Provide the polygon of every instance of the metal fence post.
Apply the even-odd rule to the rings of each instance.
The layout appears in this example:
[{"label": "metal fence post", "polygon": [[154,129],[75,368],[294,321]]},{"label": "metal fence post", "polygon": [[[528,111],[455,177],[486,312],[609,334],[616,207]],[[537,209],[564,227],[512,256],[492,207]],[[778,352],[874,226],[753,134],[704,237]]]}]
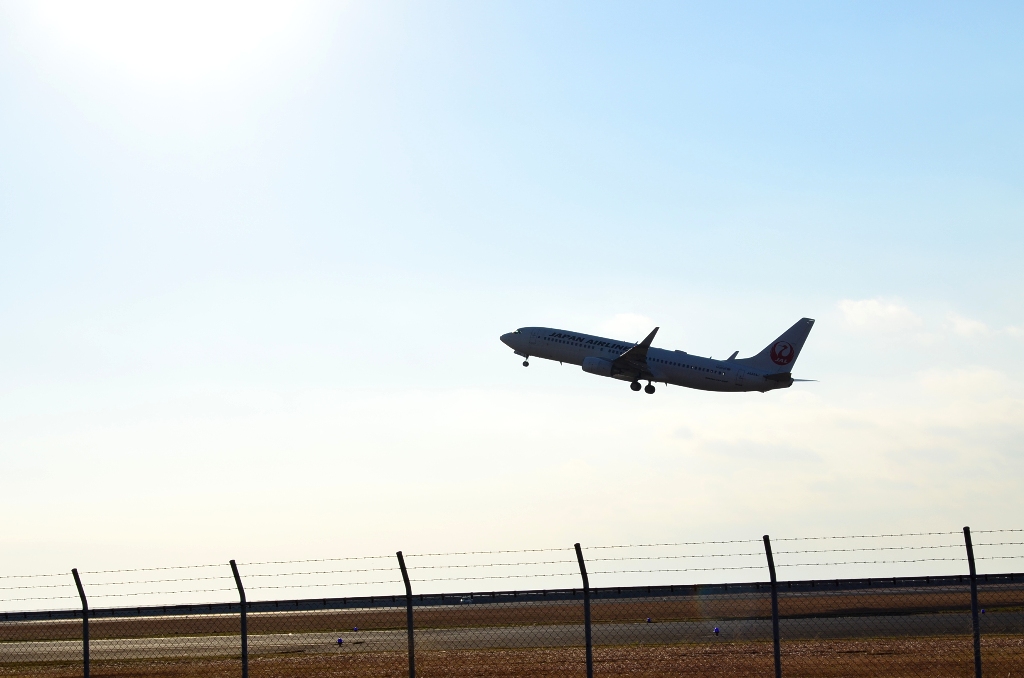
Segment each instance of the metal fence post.
[{"label": "metal fence post", "polygon": [[973,632],[975,674],[976,678],[982,678],[982,665],[980,639],[980,627],[976,569],[971,536],[969,527],[963,527],[969,567],[971,591],[971,608]]},{"label": "metal fence post", "polygon": [[82,632],[83,646],[83,674],[84,678],[89,678],[90,674],[90,651],[89,628],[89,610],[86,596],[84,590],[77,568],[73,568],[72,573],[82,604],[83,626]]},{"label": "metal fence post", "polygon": [[413,612],[413,603],[411,585],[404,559],[402,551],[397,551],[397,556],[406,591],[407,623],[408,647],[409,671],[409,678],[415,678],[416,674],[415,669],[414,623]]},{"label": "metal fence post", "polygon": [[777,581],[775,568],[769,535],[764,535],[763,537],[770,575],[771,587],[772,620],[774,651],[774,660],[775,674],[776,678],[781,678],[782,674],[778,604]]},{"label": "metal fence post", "polygon": [[587,678],[593,678],[592,634],[589,580],[580,544],[577,543],[574,545],[578,561],[583,582],[584,608],[585,640],[585,645]]},{"label": "metal fence post", "polygon": [[247,634],[247,603],[244,589],[235,560],[231,559],[230,564],[236,584],[240,599],[240,620],[242,671],[242,678],[248,678],[248,657]]}]

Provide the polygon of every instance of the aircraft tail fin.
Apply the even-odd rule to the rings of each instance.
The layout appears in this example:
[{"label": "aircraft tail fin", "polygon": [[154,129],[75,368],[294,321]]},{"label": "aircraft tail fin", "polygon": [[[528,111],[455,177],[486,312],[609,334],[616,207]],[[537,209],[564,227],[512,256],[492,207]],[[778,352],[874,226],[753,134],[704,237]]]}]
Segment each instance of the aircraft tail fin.
[{"label": "aircraft tail fin", "polygon": [[759,353],[752,357],[734,361],[754,369],[770,373],[790,373],[815,321],[809,318],[803,318],[795,324]]}]

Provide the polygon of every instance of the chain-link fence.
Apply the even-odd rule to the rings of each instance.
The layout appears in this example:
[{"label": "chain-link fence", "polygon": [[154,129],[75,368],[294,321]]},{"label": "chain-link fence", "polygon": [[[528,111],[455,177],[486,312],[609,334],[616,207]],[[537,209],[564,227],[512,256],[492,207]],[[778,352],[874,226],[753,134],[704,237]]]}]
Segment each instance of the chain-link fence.
[{"label": "chain-link fence", "polygon": [[[235,580],[240,602],[89,608],[85,625],[82,610],[0,612],[0,676],[159,676],[163,678],[250,675],[256,678],[312,676],[629,676],[979,676],[1024,676],[1024,574],[872,577],[775,581],[769,541],[765,540],[769,582],[590,587],[582,552],[548,555],[527,564],[518,560],[472,564],[475,568],[577,565],[578,587],[513,591],[430,593],[245,601],[244,575]],[[409,587],[450,580],[433,567],[458,568],[463,564],[432,565],[428,557],[453,554],[421,554],[396,583]],[[811,553],[835,554],[908,548],[900,545],[814,548],[789,545],[775,556],[804,558]],[[597,554],[591,576],[610,573],[608,562],[691,558],[687,555],[615,557]],[[327,569],[317,560],[317,574],[378,572],[385,568],[383,560],[349,570]],[[147,574],[144,583],[208,581],[216,576],[163,577]],[[750,557],[747,541],[714,543],[743,545],[739,551],[719,555]],[[704,571],[704,567],[659,568],[671,572]],[[271,578],[254,590],[284,587]],[[486,577],[519,577],[509,569]],[[3,588],[18,591],[32,588],[20,583]],[[746,565],[723,565],[721,569],[746,569]]]}]

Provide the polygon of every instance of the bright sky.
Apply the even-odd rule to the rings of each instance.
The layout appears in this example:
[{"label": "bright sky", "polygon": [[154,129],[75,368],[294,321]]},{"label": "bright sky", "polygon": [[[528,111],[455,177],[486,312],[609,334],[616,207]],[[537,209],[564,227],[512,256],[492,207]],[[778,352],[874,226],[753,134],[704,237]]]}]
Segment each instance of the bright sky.
[{"label": "bright sky", "polygon": [[[1024,155],[1022,6],[1012,4],[442,3],[203,3],[6,2],[0,8],[0,453],[3,569],[17,572],[435,551],[891,532],[1022,527],[1024,511]],[[663,387],[653,396],[540,359],[525,370],[497,336],[522,325],[547,325],[636,341],[659,324],[658,346],[720,357],[754,354],[803,315],[818,319],[795,372],[820,381],[769,394],[718,394]]]}]

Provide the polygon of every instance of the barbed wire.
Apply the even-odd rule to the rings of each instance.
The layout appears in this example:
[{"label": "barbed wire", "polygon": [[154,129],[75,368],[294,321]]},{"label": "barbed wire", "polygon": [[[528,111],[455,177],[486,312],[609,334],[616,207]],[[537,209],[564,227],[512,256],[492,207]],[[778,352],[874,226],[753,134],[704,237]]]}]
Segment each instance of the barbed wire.
[{"label": "barbed wire", "polygon": [[[707,568],[684,568],[662,569],[630,570],[603,570],[589,571],[588,575],[643,573],[708,571],[756,569],[763,569],[765,565],[755,566],[727,566]],[[486,580],[499,579],[512,579],[559,576],[571,576],[576,577],[580,576],[580,572],[576,570],[571,572],[556,573],[513,575],[497,575],[474,577],[445,577],[439,578],[417,579],[410,577],[410,581],[421,582]]]},{"label": "barbed wire", "polygon": [[301,576],[357,573],[374,572],[379,572],[396,571],[400,570],[397,564],[393,566],[381,568],[369,568],[334,570],[320,570],[296,572],[278,573],[246,573],[243,578],[246,579],[272,577]]},{"label": "barbed wire", "polygon": [[189,565],[158,567],[135,568],[125,569],[101,570],[94,571],[84,570],[80,570],[80,574],[91,574],[89,575],[135,572],[161,571],[181,569],[193,569],[219,567],[229,567],[228,563],[221,563],[217,564],[209,564]]},{"label": "barbed wire", "polygon": [[[751,543],[760,543],[761,539],[745,539],[741,540],[716,540],[683,542],[613,545],[599,545],[582,547],[586,550],[632,548],[646,548],[661,547],[728,544]],[[572,551],[575,547],[561,547],[557,548],[504,550],[452,552],[446,552],[415,554],[403,554],[405,558],[422,557],[436,557],[470,555],[479,555],[517,553],[544,552]]]},{"label": "barbed wire", "polygon": [[[962,561],[962,558],[929,558],[919,559],[800,563],[779,563],[778,567],[806,567],[860,564],[884,564],[930,562]],[[725,554],[606,558],[589,559],[587,563],[604,562],[649,561],[691,558],[738,556],[763,556],[762,552],[761,553]],[[468,569],[482,567],[517,566],[576,563],[573,560],[504,563],[421,566],[409,569],[416,571],[432,569]],[[593,574],[606,574],[705,571],[740,569],[761,569],[764,565],[752,566],[726,566],[703,568],[653,568],[638,570],[594,571]],[[317,576],[335,574],[361,573],[372,571],[395,571],[395,568],[368,568],[356,570],[338,570],[283,573],[260,573],[247,575],[246,579],[295,576]],[[305,583],[289,585],[259,585],[246,588],[258,589],[350,586],[401,582],[399,579],[362,582]],[[188,581],[231,580],[229,576],[95,583],[89,583],[90,589],[99,586],[123,586],[158,583],[174,583]],[[499,578],[524,578],[552,576],[550,572],[534,574],[439,578],[432,579],[412,578],[417,581],[465,580]],[[837,550],[811,550],[787,552],[778,552],[774,555],[882,550],[887,549],[841,549]],[[0,590],[22,590],[71,587],[67,584],[0,587]],[[977,556],[975,560],[1008,559],[1024,558],[1024,555]],[[171,594],[210,591],[231,591],[235,588],[184,591],[148,592],[154,594],[166,593]],[[145,595],[144,593],[118,594],[91,593],[90,596]],[[50,598],[19,598],[7,600],[33,600]],[[904,547],[888,547],[897,550]],[[71,595],[57,598],[75,597]],[[919,547],[924,548],[943,548],[939,547]]]},{"label": "barbed wire", "polygon": [[958,534],[963,534],[959,531],[951,531],[947,532],[935,532],[901,533],[865,535],[827,536],[807,537],[773,537],[772,542],[785,541],[800,541],[823,540],[854,539],[883,538],[926,536],[932,536],[941,535],[946,536]]},{"label": "barbed wire", "polygon": [[950,548],[963,548],[964,544],[950,544],[946,545],[895,546],[881,547],[870,547],[839,549],[813,549],[782,551],[775,551],[774,555],[793,554],[824,553],[857,552],[886,551],[899,550],[920,550]]},{"label": "barbed wire", "polygon": [[[586,562],[643,561],[738,557],[764,557],[764,552],[754,552],[707,554],[686,554],[651,556],[629,556],[605,558],[588,558]],[[775,555],[824,553],[839,553],[914,550],[929,550],[951,548],[961,548],[963,544],[867,547],[842,549],[809,549],[777,551]],[[574,559],[560,560],[526,561],[487,563],[462,563],[435,565],[418,565],[410,567],[410,570],[445,569],[465,569],[495,567],[520,567],[544,565],[577,563]],[[375,571],[393,571],[394,567],[374,568],[325,570],[277,573],[264,573],[248,574],[245,578],[263,577],[306,576],[368,572]],[[1012,545],[1018,542],[1007,542],[989,545]],[[960,560],[954,557],[950,560]]]},{"label": "barbed wire", "polygon": [[236,587],[228,588],[205,589],[191,590],[167,591],[126,592],[128,593],[108,593],[90,594],[88,598],[126,597],[152,595],[168,595],[189,594],[202,593],[225,592],[238,592]]},{"label": "barbed wire", "polygon": [[570,551],[574,550],[574,547],[557,547],[555,548],[521,549],[513,549],[482,551],[448,552],[409,554],[402,554],[406,558],[433,557],[471,555],[501,554],[516,553],[530,553],[549,552]]},{"label": "barbed wire", "polygon": [[[616,570],[591,570],[590,575],[643,574],[750,570],[760,570],[766,568],[764,564],[752,565],[682,568],[622,569]],[[567,572],[547,572],[543,573],[448,577],[410,578],[414,583],[425,583],[452,581],[471,581],[521,579],[534,579],[556,577],[578,577],[580,572],[576,570]],[[962,561],[962,558],[928,558],[923,559],[843,561],[810,563],[779,563],[777,567],[805,567],[918,563]],[[258,585],[246,588],[251,592],[266,590],[297,589],[389,584],[400,585],[402,580],[397,578],[389,580],[273,585]],[[236,592],[236,587],[224,588],[197,589],[170,591],[155,591],[91,594],[89,598],[108,598]],[[75,600],[78,596],[69,594],[60,596],[39,596],[3,599],[0,603],[52,600]],[[1020,556],[989,556],[976,559],[980,560],[1024,558]]]},{"label": "barbed wire", "polygon": [[674,555],[652,556],[629,556],[609,558],[587,558],[586,563],[597,562],[638,561],[670,560],[677,559],[704,558],[735,557],[741,557],[764,556],[764,552],[754,552],[750,553],[705,554],[688,554]]},{"label": "barbed wire", "polygon": [[[213,577],[182,578],[168,579],[144,580],[115,582],[86,582],[90,589],[103,586],[120,586],[159,583],[171,583],[193,581],[232,580],[232,576],[217,576]],[[6,587],[0,587],[1,590],[37,589],[46,588],[60,588],[73,586],[72,582],[57,584],[33,585]]]},{"label": "barbed wire", "polygon": [[[204,564],[158,567],[130,568],[106,570],[80,570],[80,575],[91,575],[138,572],[164,571],[180,569],[190,569],[220,567],[229,567],[229,563],[219,563],[217,564]],[[358,556],[356,557],[348,557],[277,561],[267,561],[243,563],[236,563],[240,566],[254,566],[278,564],[287,564],[313,562],[323,562],[391,558],[395,556]],[[70,577],[70,572],[57,573],[9,575],[0,575],[0,579],[31,578],[60,577]]]},{"label": "barbed wire", "polygon": [[[410,566],[409,570],[446,569],[460,569],[494,567],[520,567],[557,564],[574,564],[578,561],[574,559],[565,559],[561,560],[527,561],[486,563],[461,563],[434,565],[416,565]],[[636,560],[654,560],[700,558],[738,557],[764,556],[760,551],[753,553],[695,554],[689,554],[654,556],[631,556],[611,558],[588,558],[587,562],[621,561]],[[397,569],[397,565],[393,567],[333,570],[321,570],[278,573],[263,573],[247,574],[245,578],[264,577],[321,575],[381,571],[391,571]]]},{"label": "barbed wire", "polygon": [[708,545],[734,544],[747,543],[759,543],[763,540],[757,539],[744,539],[742,540],[729,540],[709,541],[687,542],[663,543],[640,544],[624,545],[601,545],[584,547],[588,550],[630,548],[647,548],[660,547],[683,546]]},{"label": "barbed wire", "polygon": [[579,570],[572,572],[560,572],[548,573],[508,575],[498,575],[474,577],[449,577],[427,578],[420,578],[414,579],[410,576],[410,581],[414,581],[418,583],[423,583],[443,581],[462,581],[485,580],[510,579],[543,578],[550,577],[572,576],[579,577]]},{"label": "barbed wire", "polygon": [[[427,565],[411,567],[410,570],[463,569],[494,567],[520,567],[559,564],[575,564],[577,560],[552,560],[548,561],[527,561],[494,563]],[[734,553],[730,554],[692,554],[657,556],[633,556],[610,558],[590,558],[587,562],[640,561],[649,561],[695,558],[738,557],[762,556],[762,553]],[[349,574],[382,571],[397,571],[397,567],[308,571],[280,573],[253,573],[245,575],[245,579],[297,576],[318,576],[338,574]],[[171,583],[191,581],[231,580],[230,575],[207,577],[181,578],[112,582],[91,582],[87,585],[91,588],[102,586],[125,586],[158,583]],[[0,590],[16,590],[71,587],[69,583],[0,587]],[[350,583],[340,583],[336,585],[354,585]],[[544,576],[531,574],[526,576]],[[312,587],[316,584],[306,584]]]},{"label": "barbed wire", "polygon": [[249,591],[266,590],[279,589],[326,588],[338,586],[354,586],[384,584],[395,584],[400,585],[404,583],[399,577],[391,580],[370,581],[342,583],[338,582],[280,585],[259,585],[245,588]]},{"label": "barbed wire", "polygon": [[[629,556],[606,558],[588,558],[586,562],[637,561],[653,561],[660,560],[741,557],[764,557],[764,552],[686,554],[651,556]],[[776,555],[822,553],[891,551],[914,550],[928,550],[952,548],[961,548],[964,544],[943,544],[935,545],[865,547],[841,549],[808,549],[777,551]],[[575,559],[561,560],[528,561],[431,565],[417,565],[409,568],[418,570],[431,569],[463,569],[493,567],[519,567],[543,565],[576,563]],[[262,573],[246,574],[247,578],[259,577],[304,576],[355,573],[378,571],[392,571],[395,567],[323,570],[281,573]],[[981,546],[1023,545],[1024,542],[1001,542],[988,544],[977,544]],[[614,547],[594,547],[598,548],[616,548]]]},{"label": "barbed wire", "polygon": [[[576,560],[557,560],[555,561],[533,561],[510,563],[453,564],[447,565],[435,565],[409,566],[409,570],[448,569],[486,567],[518,567],[534,565],[542,565],[576,563]],[[392,571],[397,572],[399,569],[396,563],[395,567],[346,570],[318,571],[283,573],[267,573],[246,575],[246,578],[258,577],[301,576],[355,573],[383,571]]]},{"label": "barbed wire", "polygon": [[[863,539],[959,535],[960,531],[920,532],[821,536],[811,537],[776,537],[775,542]],[[670,547],[760,543],[761,539],[738,539],[587,546],[586,550]],[[539,553],[572,551],[571,547],[487,550],[404,554],[406,558],[442,557],[526,553]],[[243,562],[238,565],[249,567],[290,564],[390,559],[390,555]],[[95,575],[140,572],[149,572],[224,567],[226,563],[205,564],[81,571],[82,575]],[[957,545],[930,545],[869,548],[778,551],[777,554],[814,553],[952,548],[962,546]],[[699,554],[672,556],[647,556],[627,557],[620,560],[651,560],[671,558],[730,557],[745,557],[762,554],[735,553],[731,554]],[[246,577],[269,576],[295,576],[305,574],[331,574],[349,572],[385,571],[393,568],[360,568],[362,569],[319,571],[304,573],[250,573]],[[531,563],[496,563],[492,564],[437,566],[416,566],[420,568],[520,566],[534,564],[549,564],[575,561],[538,561]],[[155,583],[165,581],[193,581],[222,578],[229,579],[225,577],[165,579],[136,582],[95,582],[89,586],[122,585],[133,583]],[[0,580],[67,577],[69,573],[55,573],[0,575]],[[1024,528],[974,529],[974,534],[1023,533]],[[1005,546],[1022,546],[1024,542],[1006,542],[976,543],[980,547]],[[60,585],[36,585],[21,587],[0,587],[0,591],[26,588],[56,588]],[[615,559],[588,559],[594,561]]]},{"label": "barbed wire", "polygon": [[640,570],[624,570],[598,571],[588,572],[589,575],[608,574],[626,574],[649,573],[672,572],[686,572],[709,571],[736,570],[765,569],[767,565],[752,565],[748,566],[728,566],[704,568],[673,568]]},{"label": "barbed wire", "polygon": [[946,561],[951,562],[963,562],[964,558],[925,558],[923,559],[885,560],[863,561],[827,562],[813,563],[776,563],[776,567],[832,566],[851,565],[884,564],[913,563]]},{"label": "barbed wire", "polygon": [[[766,564],[744,566],[728,566],[689,568],[657,568],[638,570],[596,570],[588,572],[589,575],[634,574],[662,573],[739,570],[766,569]],[[781,567],[834,566],[851,565],[912,563],[949,561],[962,561],[962,558],[928,558],[922,559],[848,561],[825,563],[796,563],[777,565]],[[504,579],[564,575],[579,576],[579,571],[570,573],[559,573],[531,575],[500,575],[476,577],[454,577],[423,579],[409,579],[419,582],[444,581],[463,581],[489,579]]]},{"label": "barbed wire", "polygon": [[0,590],[18,590],[56,588],[72,588],[74,585],[72,581],[59,584],[35,585],[0,587]]},{"label": "barbed wire", "polygon": [[342,561],[355,560],[388,559],[397,557],[393,555],[375,555],[373,556],[361,556],[309,559],[273,561],[240,562],[236,563],[239,566],[253,566],[274,565],[289,564]]},{"label": "barbed wire", "polygon": [[[237,592],[237,588],[232,587],[230,588],[204,589],[169,591],[152,591],[117,593],[89,593],[89,599],[102,598],[167,595],[192,594],[222,592]],[[0,599],[0,603],[42,600],[78,599],[78,595],[67,595],[65,596],[32,597]]]},{"label": "barbed wire", "polygon": [[[85,575],[109,574],[120,573],[158,571],[162,571],[182,569],[191,569],[217,567],[227,567],[227,563],[220,564],[211,564],[189,565],[157,567],[137,568],[88,571],[90,570],[80,570],[80,574]],[[16,575],[0,575],[0,579],[29,578],[62,577],[66,577],[71,576],[71,571],[60,573],[32,574]]]},{"label": "barbed wire", "polygon": [[[921,536],[962,535],[962,531],[958,530],[957,531],[896,533],[888,534],[829,536],[805,537],[773,537],[772,541],[828,540],[835,539],[855,539],[878,538],[915,537]],[[978,530],[971,530],[972,534],[989,533],[1005,533],[1024,532],[1024,528],[1010,528],[1006,529]]]},{"label": "barbed wire", "polygon": [[471,577],[445,577],[423,578],[414,578],[410,575],[410,582],[423,583],[446,581],[467,581],[490,580],[519,579],[544,578],[572,576],[579,577],[579,570],[572,572],[560,572],[529,574],[494,575]]},{"label": "barbed wire", "polygon": [[78,599],[78,595],[67,595],[65,596],[33,597],[15,598],[11,598],[0,600],[1,603],[28,601],[50,600]]}]

